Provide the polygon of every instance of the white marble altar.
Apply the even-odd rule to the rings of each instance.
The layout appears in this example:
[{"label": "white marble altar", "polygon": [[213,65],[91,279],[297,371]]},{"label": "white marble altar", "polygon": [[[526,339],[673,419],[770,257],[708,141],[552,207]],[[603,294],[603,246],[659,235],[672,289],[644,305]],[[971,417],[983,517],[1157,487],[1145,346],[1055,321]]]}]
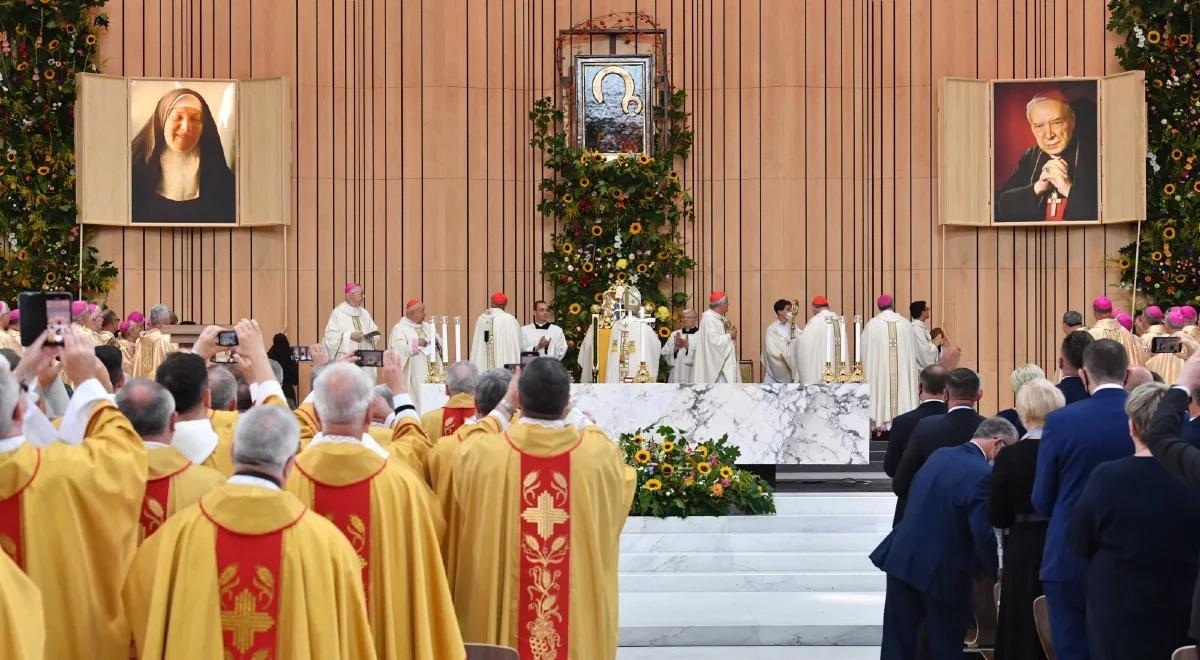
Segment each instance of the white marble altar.
[{"label": "white marble altar", "polygon": [[[589,384],[572,386],[572,400],[577,407],[590,413],[607,433],[613,436],[663,424],[700,437],[718,437],[726,433],[741,452],[740,464],[868,464],[869,451],[869,398],[866,384],[801,385],[729,384],[688,385],[651,383],[647,384]],[[442,406],[447,399],[442,385],[424,385],[421,400],[424,411]]]}]

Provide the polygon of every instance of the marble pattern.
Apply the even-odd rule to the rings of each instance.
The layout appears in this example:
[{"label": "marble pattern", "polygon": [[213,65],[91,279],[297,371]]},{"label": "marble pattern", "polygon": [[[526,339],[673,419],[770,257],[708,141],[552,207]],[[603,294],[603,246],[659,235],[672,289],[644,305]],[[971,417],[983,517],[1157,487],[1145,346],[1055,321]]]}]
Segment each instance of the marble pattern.
[{"label": "marble pattern", "polygon": [[[741,450],[740,464],[868,464],[869,451],[869,398],[866,384],[801,385],[791,384],[720,384],[690,385],[651,383],[647,384],[581,384],[572,386],[573,404],[594,416],[598,425],[613,436],[663,424],[706,439],[728,434],[731,442]],[[426,385],[421,393],[425,411],[442,405],[446,399],[442,386]]]}]

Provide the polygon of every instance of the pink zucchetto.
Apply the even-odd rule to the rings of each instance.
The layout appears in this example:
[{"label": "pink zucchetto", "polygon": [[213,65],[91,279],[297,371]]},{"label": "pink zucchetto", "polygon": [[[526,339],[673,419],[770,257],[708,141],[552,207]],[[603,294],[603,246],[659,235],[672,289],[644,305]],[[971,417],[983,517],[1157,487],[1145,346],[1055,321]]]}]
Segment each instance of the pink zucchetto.
[{"label": "pink zucchetto", "polygon": [[120,334],[127,334],[131,326],[130,320],[126,320],[119,323],[118,330]]},{"label": "pink zucchetto", "polygon": [[72,301],[71,312],[72,318],[81,318],[88,310],[88,302],[81,300]]},{"label": "pink zucchetto", "polygon": [[1180,310],[1185,320],[1189,322],[1197,320],[1197,311],[1194,307],[1190,306],[1181,306]]},{"label": "pink zucchetto", "polygon": [[1181,328],[1187,324],[1182,312],[1178,308],[1174,308],[1166,314],[1165,319],[1168,325],[1177,328]]},{"label": "pink zucchetto", "polygon": [[877,306],[880,308],[886,308],[892,306],[894,302],[894,298],[889,294],[881,294],[877,299]]},{"label": "pink zucchetto", "polygon": [[1133,324],[1133,320],[1131,316],[1127,313],[1121,312],[1116,315],[1116,319],[1120,325],[1129,331],[1132,331]]},{"label": "pink zucchetto", "polygon": [[87,308],[88,314],[92,315],[96,315],[100,309],[98,305],[94,304],[89,304]]},{"label": "pink zucchetto", "polygon": [[9,314],[10,320],[12,322],[19,322],[20,316],[20,309],[12,309]]},{"label": "pink zucchetto", "polygon": [[127,319],[130,323],[139,324],[144,322],[145,318],[143,314],[139,311],[135,310],[128,314]]},{"label": "pink zucchetto", "polygon": [[361,285],[355,282],[347,282],[344,288],[344,293],[349,294],[355,289],[361,287]]},{"label": "pink zucchetto", "polygon": [[1093,299],[1093,310],[1100,312],[1111,312],[1113,308],[1112,302],[1108,297],[1100,296]]},{"label": "pink zucchetto", "polygon": [[1164,313],[1161,308],[1155,305],[1152,305],[1145,308],[1144,315],[1148,318],[1156,322],[1161,322],[1164,318]]}]

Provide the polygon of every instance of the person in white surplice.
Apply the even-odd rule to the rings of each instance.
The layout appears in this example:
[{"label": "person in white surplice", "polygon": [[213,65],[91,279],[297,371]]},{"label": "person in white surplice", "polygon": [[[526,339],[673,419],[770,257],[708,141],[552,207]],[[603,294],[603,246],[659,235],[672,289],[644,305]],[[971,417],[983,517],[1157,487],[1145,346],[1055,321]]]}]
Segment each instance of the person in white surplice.
[{"label": "person in white surplice", "polygon": [[[363,305],[365,301],[365,288],[358,283],[350,282],[344,286],[345,300],[332,311],[325,330],[324,342],[331,362],[361,349],[375,349],[375,340],[379,335],[379,328]],[[375,369],[366,367],[365,371],[373,382],[375,378]]]},{"label": "person in white surplice", "polygon": [[888,294],[882,294],[877,300],[878,314],[868,322],[862,332],[861,356],[866,379],[869,387],[873,428],[888,428],[894,418],[917,407],[917,370],[914,355],[914,336],[910,323],[894,311],[894,298]]},{"label": "person in white surplice", "polygon": [[787,353],[796,336],[793,320],[793,306],[788,300],[780,299],[775,302],[773,308],[778,318],[766,329],[761,359],[764,372],[764,383],[791,383],[794,379],[791,365],[788,360]]},{"label": "person in white surplice", "polygon": [[[608,346],[600,357],[604,360],[602,382],[609,383],[622,383],[621,355],[623,350],[626,356],[624,378],[632,379],[637,376],[641,362],[645,362],[652,382],[656,383],[661,349],[658,336],[653,326],[653,319],[641,316],[642,300],[639,290],[630,286],[621,286],[619,297],[612,310],[615,318],[608,333]],[[593,328],[589,328],[580,349],[579,362],[583,368],[580,383],[593,383],[592,370],[595,341]],[[630,310],[638,310],[637,314],[631,313]]]},{"label": "person in white surplice", "polygon": [[931,316],[931,312],[926,301],[914,301],[910,306],[911,325],[914,336],[914,356],[918,372],[928,366],[938,363],[939,359],[939,343],[944,341],[943,336],[936,340],[931,335],[927,323]]},{"label": "person in white surplice", "polygon": [[793,374],[793,382],[804,384],[814,384],[819,383],[825,372],[826,365],[830,358],[828,354],[828,334],[831,330],[839,338],[842,331],[840,317],[834,312],[830,310],[827,298],[821,294],[811,300],[813,314],[798,337],[790,346],[786,355]]},{"label": "person in white surplice", "polygon": [[695,362],[695,350],[690,346],[690,341],[698,331],[698,316],[694,310],[686,309],[681,312],[682,327],[674,331],[666,341],[661,350],[661,355],[667,365],[672,367],[667,382],[686,384],[693,382],[692,375]]},{"label": "person in white surplice", "polygon": [[489,296],[489,309],[482,313],[476,322],[471,348],[470,359],[481,372],[494,368],[501,368],[508,364],[516,364],[520,362],[521,343],[521,328],[517,319],[505,311],[508,301],[507,295],[499,290]]},{"label": "person in white surplice", "polygon": [[426,321],[426,308],[422,301],[410,298],[405,305],[405,317],[394,325],[389,336],[389,347],[399,357],[408,385],[408,391],[419,411],[420,405],[421,386],[427,382],[431,364],[442,365],[442,345],[433,322]]},{"label": "person in white surplice", "polygon": [[705,311],[701,319],[698,332],[690,341],[693,345],[696,355],[693,377],[693,383],[739,383],[740,377],[736,346],[737,330],[725,319],[729,306],[728,299],[724,291],[714,291],[709,298],[709,309]]},{"label": "person in white surplice", "polygon": [[551,311],[546,301],[539,300],[534,303],[533,310],[534,322],[522,327],[522,350],[526,352],[537,352],[541,356],[550,357],[561,361],[568,348],[564,333],[561,327],[551,322]]}]

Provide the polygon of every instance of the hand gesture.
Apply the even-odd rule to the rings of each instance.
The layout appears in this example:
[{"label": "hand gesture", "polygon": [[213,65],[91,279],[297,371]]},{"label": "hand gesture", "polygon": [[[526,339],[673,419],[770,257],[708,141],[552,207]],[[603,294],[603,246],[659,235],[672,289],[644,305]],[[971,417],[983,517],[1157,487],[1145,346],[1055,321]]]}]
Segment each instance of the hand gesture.
[{"label": "hand gesture", "polygon": [[237,353],[252,365],[253,382],[260,383],[274,380],[274,373],[270,365],[263,340],[262,332],[258,322],[252,319],[243,319],[235,325],[239,345]]},{"label": "hand gesture", "polygon": [[686,346],[687,342],[682,333],[676,333],[674,336],[674,347],[678,349]]},{"label": "hand gesture", "polygon": [[69,380],[77,386],[95,377],[99,361],[95,354],[94,349],[89,343],[82,341],[76,336],[73,328],[67,328],[62,331],[64,345],[62,356],[63,366]]},{"label": "hand gesture", "polygon": [[363,339],[363,333],[358,331],[354,331],[356,332],[351,333],[350,337],[352,341],[357,342],[361,342]]},{"label": "hand gesture", "polygon": [[510,380],[504,399],[511,407],[514,410],[518,409],[520,401],[519,396],[519,382],[522,370],[521,366],[517,366],[513,376]]},{"label": "hand gesture", "polygon": [[1043,195],[1049,192],[1052,186],[1063,196],[1068,196],[1072,185],[1065,161],[1060,158],[1054,157],[1043,166],[1039,179],[1034,186],[1034,192],[1039,195]]},{"label": "hand gesture", "polygon": [[545,349],[549,346],[550,342],[550,338],[547,336],[543,336],[537,345],[537,349]]},{"label": "hand gesture", "polygon": [[313,367],[317,367],[328,363],[330,358],[327,349],[323,343],[317,343],[310,346],[309,348],[312,359]]},{"label": "hand gesture", "polygon": [[738,334],[738,330],[736,326],[731,326],[729,330],[729,335],[731,339],[736,340]]},{"label": "hand gesture", "polygon": [[222,328],[211,325],[204,328],[194,344],[191,351],[202,358],[206,361],[210,361],[219,350],[216,344],[217,337]]},{"label": "hand gesture", "polygon": [[389,349],[384,351],[383,358],[384,365],[380,370],[384,381],[395,395],[403,394],[407,393],[407,380],[404,376],[403,371],[403,365],[400,358],[396,353]]}]

